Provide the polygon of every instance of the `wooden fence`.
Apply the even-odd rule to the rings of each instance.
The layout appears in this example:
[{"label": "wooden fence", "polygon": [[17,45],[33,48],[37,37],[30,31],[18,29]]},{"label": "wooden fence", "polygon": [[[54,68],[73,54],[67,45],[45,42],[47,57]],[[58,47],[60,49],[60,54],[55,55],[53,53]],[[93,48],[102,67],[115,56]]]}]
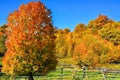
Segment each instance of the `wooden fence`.
[{"label": "wooden fence", "polygon": [[[60,67],[62,68],[57,68],[56,70],[49,73],[48,75],[44,76],[34,76],[34,79],[37,80],[87,80],[85,79],[90,80],[113,80],[117,79],[119,80],[120,78],[120,70],[111,69],[99,68],[89,69],[91,68],[84,67],[80,69],[79,68],[67,67]],[[13,79],[11,80],[28,80],[28,76],[15,76],[11,78]],[[0,78],[0,80],[10,80],[10,78],[12,77],[8,76],[1,75]]]}]

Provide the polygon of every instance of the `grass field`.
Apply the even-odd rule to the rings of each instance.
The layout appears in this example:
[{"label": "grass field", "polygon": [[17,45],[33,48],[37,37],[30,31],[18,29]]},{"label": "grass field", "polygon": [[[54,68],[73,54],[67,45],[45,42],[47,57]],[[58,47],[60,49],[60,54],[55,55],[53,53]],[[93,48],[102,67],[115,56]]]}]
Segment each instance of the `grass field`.
[{"label": "grass field", "polygon": [[[96,70],[87,70],[86,69],[85,74],[82,69],[73,69],[65,68],[63,69],[60,68],[56,69],[56,70],[49,73],[48,75],[44,76],[34,76],[34,80],[104,80],[103,76],[101,72],[102,71]],[[109,77],[111,78],[106,78],[106,80],[120,80],[120,73],[116,74],[110,73],[105,77]],[[16,78],[14,78],[14,80],[27,80],[27,76],[16,76]],[[11,78],[7,76],[2,76],[1,75],[0,80],[13,80],[13,78]],[[117,77],[119,78],[114,78]]]}]

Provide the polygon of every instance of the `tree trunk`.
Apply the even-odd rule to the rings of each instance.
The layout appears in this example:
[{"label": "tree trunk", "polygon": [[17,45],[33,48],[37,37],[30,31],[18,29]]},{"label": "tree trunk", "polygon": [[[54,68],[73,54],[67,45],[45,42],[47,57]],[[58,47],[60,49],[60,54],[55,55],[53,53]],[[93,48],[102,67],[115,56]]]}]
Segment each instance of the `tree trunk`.
[{"label": "tree trunk", "polygon": [[34,80],[32,74],[32,72],[29,72],[28,75],[28,80]]}]

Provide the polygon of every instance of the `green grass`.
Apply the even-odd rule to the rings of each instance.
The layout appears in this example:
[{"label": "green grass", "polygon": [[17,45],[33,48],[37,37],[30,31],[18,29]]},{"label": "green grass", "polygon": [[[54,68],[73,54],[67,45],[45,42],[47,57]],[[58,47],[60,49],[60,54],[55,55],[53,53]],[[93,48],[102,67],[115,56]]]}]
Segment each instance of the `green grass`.
[{"label": "green grass", "polygon": [[[63,76],[61,73],[61,69],[58,69],[55,71],[50,72],[48,75],[44,76],[34,76],[34,80],[103,80],[103,77],[100,71],[94,70],[86,70],[86,71],[85,75],[86,74],[83,79],[83,74],[84,74],[81,69],[74,69],[64,68],[63,71]],[[2,76],[1,75],[0,80],[13,80],[13,79],[6,76]],[[116,76],[120,77],[120,74],[114,74],[110,73],[110,74],[106,76],[112,77]],[[14,79],[17,80],[27,80],[27,76],[26,78],[21,76],[21,77]],[[107,80],[120,80],[119,78],[107,78]],[[76,75],[76,78],[73,79],[73,76]]]}]

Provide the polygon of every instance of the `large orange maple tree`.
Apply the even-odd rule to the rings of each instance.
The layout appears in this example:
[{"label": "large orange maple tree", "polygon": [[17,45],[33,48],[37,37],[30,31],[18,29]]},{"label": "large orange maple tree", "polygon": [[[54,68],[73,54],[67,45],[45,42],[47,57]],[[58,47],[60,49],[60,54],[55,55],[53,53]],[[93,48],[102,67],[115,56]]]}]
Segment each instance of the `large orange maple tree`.
[{"label": "large orange maple tree", "polygon": [[54,27],[52,26],[51,13],[44,5],[44,4],[39,1],[37,2],[30,2],[27,4],[22,4],[19,8],[19,9],[10,14],[8,18],[8,23],[7,23],[9,27],[8,26],[7,32],[8,38],[7,36],[6,44],[7,50],[4,57],[3,56],[2,65],[2,72],[7,74],[10,75],[20,75],[25,74],[29,75],[29,76],[31,79],[28,80],[33,80],[32,77],[33,72],[34,73],[38,73],[42,75],[44,75],[55,68],[57,64],[57,62],[56,58],[54,54],[55,52],[54,48],[55,46],[54,42],[55,38],[54,33]]}]

